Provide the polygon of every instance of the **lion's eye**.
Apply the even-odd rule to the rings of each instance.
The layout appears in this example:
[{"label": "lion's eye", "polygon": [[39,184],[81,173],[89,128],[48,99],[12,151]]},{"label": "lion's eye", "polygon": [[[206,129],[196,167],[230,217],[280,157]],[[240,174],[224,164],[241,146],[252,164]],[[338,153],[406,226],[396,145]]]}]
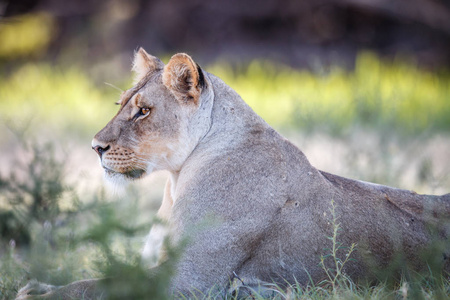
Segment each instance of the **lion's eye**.
[{"label": "lion's eye", "polygon": [[133,120],[135,121],[137,120],[145,117],[148,116],[151,110],[152,109],[147,107],[143,107],[138,109],[140,110],[134,115]]},{"label": "lion's eye", "polygon": [[140,109],[141,116],[142,115],[146,115],[150,112],[150,108],[146,108],[144,107]]}]

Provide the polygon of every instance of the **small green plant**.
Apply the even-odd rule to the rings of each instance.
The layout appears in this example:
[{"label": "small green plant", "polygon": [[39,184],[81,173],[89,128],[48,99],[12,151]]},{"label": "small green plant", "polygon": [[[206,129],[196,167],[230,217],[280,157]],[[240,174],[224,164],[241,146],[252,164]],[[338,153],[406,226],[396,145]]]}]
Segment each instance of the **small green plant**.
[{"label": "small green plant", "polygon": [[[342,243],[338,242],[339,231],[341,230],[340,223],[338,223],[338,218],[336,214],[336,207],[333,199],[331,203],[330,213],[332,218],[331,223],[333,230],[332,236],[327,238],[332,241],[332,246],[329,253],[321,256],[320,261],[320,265],[325,272],[328,278],[325,282],[330,284],[332,288],[333,293],[337,294],[339,287],[346,286],[345,282],[349,282],[350,279],[343,273],[343,269],[346,264],[351,260],[350,256],[356,249],[356,244],[354,243],[349,247],[344,247]],[[325,260],[330,257],[333,263],[334,267],[329,267],[325,265]],[[338,254],[339,251],[345,249],[348,251],[345,254],[345,259],[341,259]]]},{"label": "small green plant", "polygon": [[70,209],[61,210],[62,199],[68,200],[67,207],[76,207],[76,198],[71,198],[73,190],[62,182],[64,167],[63,163],[55,159],[54,150],[53,145],[49,143],[42,145],[36,143],[32,144],[22,141],[21,145],[25,156],[31,157],[28,162],[19,162],[15,163],[15,168],[8,176],[4,177],[0,176],[0,198],[4,205],[0,209],[0,229],[2,241],[9,243],[12,241],[19,246],[27,246],[31,241],[31,232],[33,223],[37,223],[43,226],[54,226],[57,218],[64,214],[68,215],[74,212]]},{"label": "small green plant", "polygon": [[17,291],[31,277],[47,280],[51,277],[69,280],[73,278],[69,268],[65,269],[70,272],[56,274],[54,271],[58,269],[58,259],[64,256],[63,250],[59,248],[61,236],[55,232],[64,223],[68,224],[77,210],[77,203],[78,199],[74,196],[72,188],[64,184],[63,178],[64,170],[64,164],[54,157],[54,145],[33,143],[25,141],[22,134],[17,134],[21,146],[22,160],[14,162],[14,169],[6,176],[0,176],[0,299],[13,299]]},{"label": "small green plant", "polygon": [[94,208],[95,214],[100,217],[96,222],[89,227],[83,236],[81,242],[93,244],[99,248],[95,264],[101,275],[100,287],[104,290],[105,299],[169,299],[169,293],[170,276],[173,275],[174,267],[174,263],[179,252],[178,248],[172,247],[166,242],[165,247],[166,253],[169,259],[164,263],[155,269],[148,269],[141,261],[140,247],[136,247],[132,242],[133,237],[142,236],[144,232],[148,230],[149,224],[135,224],[134,219],[128,219],[123,209],[117,209],[117,203],[104,203]]}]

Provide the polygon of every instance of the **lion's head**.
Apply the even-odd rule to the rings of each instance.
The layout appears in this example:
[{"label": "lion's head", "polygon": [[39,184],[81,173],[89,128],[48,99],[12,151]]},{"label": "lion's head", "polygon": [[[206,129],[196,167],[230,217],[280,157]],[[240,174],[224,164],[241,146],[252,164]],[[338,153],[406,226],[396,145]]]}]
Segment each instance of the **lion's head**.
[{"label": "lion's head", "polygon": [[187,158],[201,139],[209,129],[213,95],[208,78],[198,65],[187,54],[175,54],[166,66],[159,59],[148,54],[142,48],[136,52],[132,70],[136,71],[135,86],[123,93],[118,103],[120,107],[118,114],[93,138],[92,146],[99,156],[103,168],[108,179],[137,179],[153,171],[164,169],[172,171],[179,170]]}]

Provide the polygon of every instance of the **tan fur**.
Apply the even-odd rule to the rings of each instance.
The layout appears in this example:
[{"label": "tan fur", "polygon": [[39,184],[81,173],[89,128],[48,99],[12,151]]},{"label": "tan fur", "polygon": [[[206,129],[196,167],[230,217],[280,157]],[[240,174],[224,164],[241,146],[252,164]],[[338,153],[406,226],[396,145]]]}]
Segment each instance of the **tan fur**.
[{"label": "tan fur", "polygon": [[[318,170],[312,166],[300,150],[280,135],[251,110],[234,91],[218,78],[201,70],[189,56],[181,54],[174,55],[164,69],[155,68],[145,51],[138,51],[135,61],[135,68],[139,69],[140,83],[125,93],[119,113],[94,137],[93,146],[101,155],[101,163],[108,179],[119,181],[139,178],[155,170],[166,169],[171,173],[158,215],[164,222],[152,228],[143,253],[151,256],[158,252],[166,232],[173,243],[188,239],[189,243],[177,264],[177,271],[171,282],[173,295],[187,297],[207,292],[213,285],[225,291],[234,278],[244,278],[244,283],[274,282],[282,286],[288,283],[308,284],[312,281],[319,282],[327,276],[319,265],[320,258],[330,247],[329,237],[333,232],[330,208],[333,200],[341,229],[339,240],[345,247],[357,242],[358,248],[354,256],[355,261],[348,262],[342,272],[354,279],[371,278],[377,275],[376,270],[392,265],[397,258],[402,258],[399,265],[421,270],[429,263],[419,255],[437,239],[439,246],[432,261],[449,271],[450,194],[442,196],[420,195],[413,192],[344,178]],[[73,284],[50,291],[49,295],[79,294],[84,285]],[[140,106],[151,107],[150,115],[136,117]],[[344,252],[339,252],[339,259],[344,260]]]}]

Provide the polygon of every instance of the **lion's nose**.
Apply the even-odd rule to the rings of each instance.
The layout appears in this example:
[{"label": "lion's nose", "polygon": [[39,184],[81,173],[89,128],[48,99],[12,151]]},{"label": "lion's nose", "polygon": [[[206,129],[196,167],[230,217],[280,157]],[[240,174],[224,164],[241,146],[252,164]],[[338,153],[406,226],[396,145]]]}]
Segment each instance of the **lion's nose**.
[{"label": "lion's nose", "polygon": [[102,145],[94,139],[92,143],[92,148],[99,156],[101,158],[103,154],[109,150],[110,148],[110,146],[108,145]]},{"label": "lion's nose", "polygon": [[103,156],[101,155],[110,149],[110,148],[109,144],[108,146],[103,148],[104,147],[98,146],[93,147],[93,148],[101,158]]}]

